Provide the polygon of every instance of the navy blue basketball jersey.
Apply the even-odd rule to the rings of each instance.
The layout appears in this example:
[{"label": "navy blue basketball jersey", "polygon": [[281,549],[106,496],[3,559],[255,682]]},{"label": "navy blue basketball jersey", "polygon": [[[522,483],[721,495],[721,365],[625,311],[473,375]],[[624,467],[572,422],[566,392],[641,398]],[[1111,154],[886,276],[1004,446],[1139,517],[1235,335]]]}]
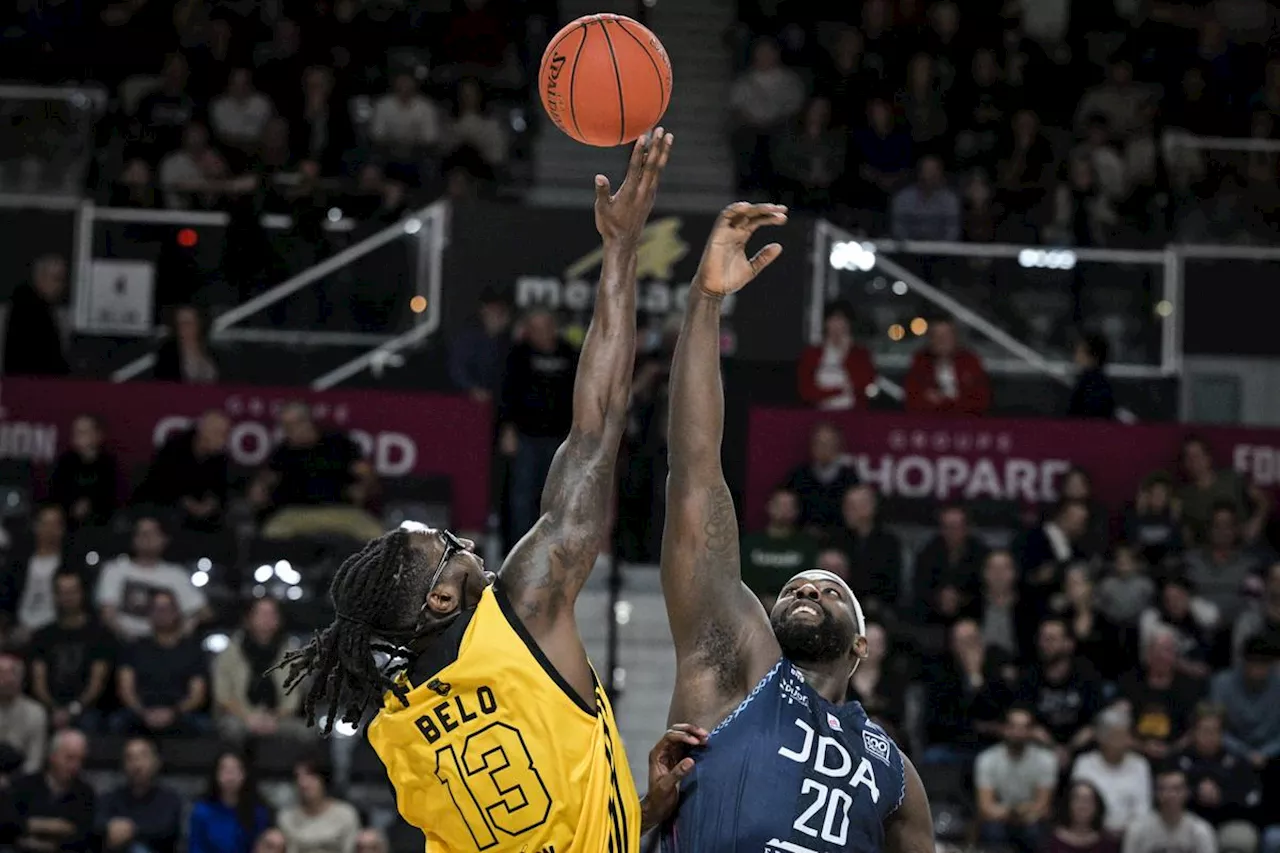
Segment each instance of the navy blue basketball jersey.
[{"label": "navy blue basketball jersey", "polygon": [[695,755],[695,769],[682,784],[681,804],[674,821],[663,828],[662,853],[881,853],[884,846],[884,822],[901,804],[905,795],[904,759],[897,746],[880,726],[870,721],[859,702],[832,705],[805,683],[802,673],[785,657],[762,679],[740,706],[711,732],[707,745]]}]

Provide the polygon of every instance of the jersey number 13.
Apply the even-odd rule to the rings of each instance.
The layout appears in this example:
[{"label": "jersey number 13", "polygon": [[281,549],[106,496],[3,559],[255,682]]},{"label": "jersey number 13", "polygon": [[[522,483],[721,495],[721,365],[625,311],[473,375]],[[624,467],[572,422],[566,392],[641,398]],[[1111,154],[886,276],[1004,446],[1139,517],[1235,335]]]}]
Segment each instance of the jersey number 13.
[{"label": "jersey number 13", "polygon": [[442,746],[436,753],[435,775],[448,790],[451,798],[479,850],[485,850],[499,843],[498,832],[515,837],[542,825],[549,815],[552,800],[518,729],[500,722],[494,722],[471,734],[464,741],[460,752],[452,745]]}]

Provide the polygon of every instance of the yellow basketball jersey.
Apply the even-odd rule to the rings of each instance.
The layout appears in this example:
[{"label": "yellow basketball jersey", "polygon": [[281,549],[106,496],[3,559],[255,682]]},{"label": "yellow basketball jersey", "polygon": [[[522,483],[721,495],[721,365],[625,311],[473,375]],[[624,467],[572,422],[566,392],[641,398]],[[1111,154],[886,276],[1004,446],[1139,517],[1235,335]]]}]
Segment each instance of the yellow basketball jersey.
[{"label": "yellow basketball jersey", "polygon": [[408,708],[391,695],[367,732],[395,787],[400,815],[427,834],[427,853],[491,851],[495,853],[635,853],[639,847],[639,801],[608,699],[597,681],[594,708],[587,706],[551,665],[521,623],[501,589],[487,588],[463,635],[456,660],[410,692]]}]

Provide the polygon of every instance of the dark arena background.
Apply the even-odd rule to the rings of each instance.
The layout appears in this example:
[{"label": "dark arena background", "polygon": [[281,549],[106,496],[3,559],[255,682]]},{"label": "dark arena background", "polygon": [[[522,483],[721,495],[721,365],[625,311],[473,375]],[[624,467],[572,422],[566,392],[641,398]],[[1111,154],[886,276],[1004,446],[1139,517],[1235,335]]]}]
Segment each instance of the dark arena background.
[{"label": "dark arena background", "polygon": [[[665,125],[678,139],[639,256],[639,353],[610,541],[578,606],[581,631],[612,698],[641,790],[647,751],[664,727],[675,664],[656,569],[664,510],[668,366],[688,286],[717,210],[739,197],[790,204],[783,259],[726,304],[722,350],[727,399],[724,465],[740,511],[744,579],[766,602],[798,567],[818,565],[845,576],[868,610],[871,654],[851,688],[914,760],[929,790],[940,845],[991,850],[1113,851],[1159,802],[1202,818],[1171,848],[1132,832],[1125,853],[1280,852],[1280,296],[1280,8],[1271,0],[680,0],[102,0],[16,0],[0,7],[0,281],[4,375],[0,393],[0,850],[140,853],[417,853],[423,836],[400,820],[381,765],[360,731],[345,727],[323,742],[301,727],[295,699],[257,674],[333,619],[326,588],[339,562],[369,536],[411,518],[472,536],[494,566],[521,533],[549,444],[546,413],[503,383],[549,348],[582,344],[601,259],[590,207],[594,173],[621,180],[626,152],[578,146],[545,119],[530,81],[549,36],[579,15],[608,10],[639,18],[665,42],[675,74]],[[75,832],[32,837],[30,816],[62,818]],[[250,808],[248,838],[224,800]],[[1106,810],[1096,834],[1093,791]]]}]

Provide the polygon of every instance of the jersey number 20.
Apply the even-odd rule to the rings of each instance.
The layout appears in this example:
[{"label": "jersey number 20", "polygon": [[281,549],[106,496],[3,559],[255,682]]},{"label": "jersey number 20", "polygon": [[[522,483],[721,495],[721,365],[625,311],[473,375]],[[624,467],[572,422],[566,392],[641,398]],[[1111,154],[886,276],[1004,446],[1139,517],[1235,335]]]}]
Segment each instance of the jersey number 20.
[{"label": "jersey number 20", "polygon": [[804,779],[801,790],[802,796],[811,792],[817,795],[793,823],[794,829],[810,837],[819,838],[830,844],[841,846],[846,844],[850,819],[849,809],[853,802],[852,795],[838,787],[831,787],[811,779]]},{"label": "jersey number 20", "polygon": [[[533,762],[519,730],[500,722],[494,722],[466,737],[460,755],[452,745],[441,747],[436,754],[435,776],[448,788],[451,797],[480,851],[498,844],[498,832],[510,836],[516,836],[534,829],[548,819],[551,803],[549,793]],[[461,782],[459,791],[453,783],[455,779]]]}]

